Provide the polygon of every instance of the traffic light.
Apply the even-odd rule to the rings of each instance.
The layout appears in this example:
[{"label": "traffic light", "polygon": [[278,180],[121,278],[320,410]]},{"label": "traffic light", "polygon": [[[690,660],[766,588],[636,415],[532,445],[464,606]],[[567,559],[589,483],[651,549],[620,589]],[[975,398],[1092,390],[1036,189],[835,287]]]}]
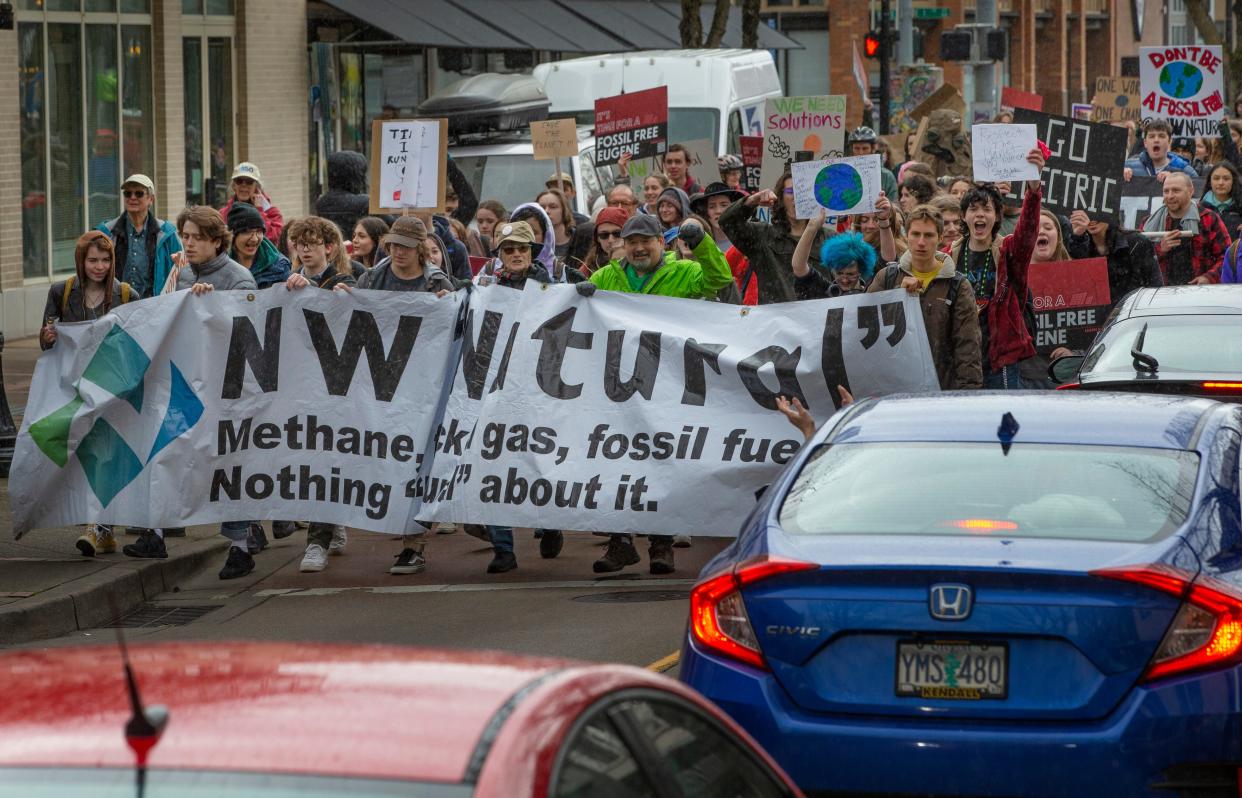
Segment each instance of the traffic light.
[{"label": "traffic light", "polygon": [[1008,35],[1006,31],[1000,30],[991,30],[986,33],[985,42],[985,56],[987,60],[996,61],[1004,60],[1006,52],[1008,40]]},{"label": "traffic light", "polygon": [[940,43],[940,58],[945,61],[969,61],[972,57],[972,50],[973,38],[969,30],[949,30],[941,32]]},{"label": "traffic light", "polygon": [[864,38],[864,55],[868,58],[877,58],[880,52],[881,42],[880,34],[876,31],[872,30],[867,33]]}]

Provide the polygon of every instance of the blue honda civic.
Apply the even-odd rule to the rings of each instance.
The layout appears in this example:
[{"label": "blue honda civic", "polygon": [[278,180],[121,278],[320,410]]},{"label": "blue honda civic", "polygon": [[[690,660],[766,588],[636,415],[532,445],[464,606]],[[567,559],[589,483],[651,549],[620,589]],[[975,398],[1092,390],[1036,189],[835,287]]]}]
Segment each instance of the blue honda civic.
[{"label": "blue honda civic", "polygon": [[982,392],[868,399],[841,410],[818,431],[765,494],[734,543],[707,565],[694,591],[679,677],[728,711],[811,794],[1019,796],[1239,796],[1242,783],[1242,522],[1239,509],[1242,406],[1155,395]]}]

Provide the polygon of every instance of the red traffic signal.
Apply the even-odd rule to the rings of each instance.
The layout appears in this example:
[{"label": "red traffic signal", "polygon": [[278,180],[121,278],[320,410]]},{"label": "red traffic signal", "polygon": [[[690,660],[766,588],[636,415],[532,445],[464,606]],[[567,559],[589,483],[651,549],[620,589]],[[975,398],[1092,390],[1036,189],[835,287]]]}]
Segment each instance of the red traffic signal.
[{"label": "red traffic signal", "polygon": [[864,55],[868,58],[877,58],[879,55],[881,43],[880,33],[874,31],[869,31],[864,38]]}]

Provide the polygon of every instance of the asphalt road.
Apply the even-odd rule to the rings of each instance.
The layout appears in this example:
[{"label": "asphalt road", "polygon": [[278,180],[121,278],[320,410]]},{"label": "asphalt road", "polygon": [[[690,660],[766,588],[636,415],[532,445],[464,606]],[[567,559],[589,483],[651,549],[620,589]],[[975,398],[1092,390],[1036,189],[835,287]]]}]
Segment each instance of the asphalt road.
[{"label": "asphalt road", "polygon": [[[386,571],[400,547],[399,540],[382,534],[351,531],[346,553],[330,558],[328,570],[314,575],[298,572],[306,534],[301,530],[256,557],[256,571],[245,578],[225,582],[217,578],[218,562],[173,592],[164,593],[127,621],[126,638],[133,642],[243,639],[266,640],[309,640],[345,643],[386,643],[457,649],[486,649],[638,665],[674,675],[688,610],[688,592],[701,567],[729,541],[699,538],[690,549],[676,549],[677,573],[659,578],[648,574],[645,540],[637,539],[642,562],[613,575],[597,577],[589,566],[602,552],[606,539],[583,533],[567,533],[564,551],[554,560],[541,560],[530,530],[516,531],[519,569],[497,577],[484,573],[492,552],[489,545],[462,533],[429,536],[427,571],[415,576],[392,576]],[[33,648],[90,643],[114,645],[115,633],[110,629],[95,629],[23,646]]]}]

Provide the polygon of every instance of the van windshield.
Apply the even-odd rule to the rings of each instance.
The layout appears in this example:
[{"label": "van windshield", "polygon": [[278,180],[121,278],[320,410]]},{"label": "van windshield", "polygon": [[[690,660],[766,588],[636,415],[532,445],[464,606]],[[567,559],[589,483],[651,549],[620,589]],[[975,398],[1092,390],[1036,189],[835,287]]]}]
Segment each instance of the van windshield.
[{"label": "van windshield", "polygon": [[[555,169],[555,165],[550,161],[534,161],[530,154],[457,156],[453,159],[474,189],[479,200],[498,199],[510,212],[521,204],[533,201]],[[568,159],[562,159],[562,167],[568,175]]]}]

